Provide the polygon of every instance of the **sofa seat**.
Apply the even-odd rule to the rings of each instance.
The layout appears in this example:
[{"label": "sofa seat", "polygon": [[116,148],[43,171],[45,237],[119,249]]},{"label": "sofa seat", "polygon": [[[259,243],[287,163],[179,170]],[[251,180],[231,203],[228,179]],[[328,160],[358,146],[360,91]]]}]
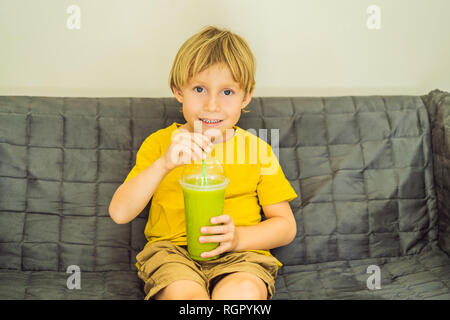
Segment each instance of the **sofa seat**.
[{"label": "sofa seat", "polygon": [[[304,265],[284,266],[280,271],[276,284],[276,293],[272,299],[299,299],[306,300],[313,299],[378,300],[396,300],[411,299],[415,300],[428,299],[437,299],[450,300],[450,257],[436,246],[425,250],[419,254],[409,256],[386,258],[374,258],[358,260],[328,262]],[[373,273],[367,273],[367,267],[374,264],[380,268],[381,278],[381,289],[368,290],[367,285],[367,280]]]},{"label": "sofa seat", "polygon": [[143,300],[143,290],[141,282],[134,271],[82,272],[80,274],[80,289],[68,289],[67,284],[67,280],[71,274],[60,271],[32,271],[0,270],[0,299],[29,300],[125,300],[130,299],[139,300]]},{"label": "sofa seat", "polygon": [[[357,260],[328,262],[315,264],[288,266],[281,268],[275,284],[276,292],[273,299],[277,300],[318,299],[337,299],[362,300],[373,299],[379,300],[416,299],[450,299],[450,257],[437,247],[432,247],[419,254],[408,256],[388,258],[376,258]],[[50,271],[30,271],[0,270],[0,299],[24,299],[39,300],[44,299],[67,300],[77,299],[108,300],[144,299],[144,294],[141,282],[134,271],[81,272],[81,289],[68,289],[66,283],[70,274],[64,272]],[[381,289],[368,290],[366,282],[372,274],[366,272],[369,265],[375,265],[381,268]]]}]

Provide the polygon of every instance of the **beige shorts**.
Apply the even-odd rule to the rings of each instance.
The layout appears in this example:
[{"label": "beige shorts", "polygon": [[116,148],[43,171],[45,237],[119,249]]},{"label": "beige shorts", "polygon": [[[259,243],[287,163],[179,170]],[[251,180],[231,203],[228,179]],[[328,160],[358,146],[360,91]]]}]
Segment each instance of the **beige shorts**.
[{"label": "beige shorts", "polygon": [[136,256],[137,264],[139,267],[138,275],[144,282],[145,300],[152,299],[153,296],[171,283],[177,280],[192,280],[201,284],[207,291],[210,295],[216,283],[227,274],[242,271],[251,273],[257,276],[264,281],[267,287],[268,295],[268,299],[272,298],[275,291],[275,280],[279,267],[275,258],[259,253],[250,251],[242,252],[229,252],[222,255],[217,259],[206,261],[197,261],[190,258],[185,246],[178,246],[169,241],[157,241],[148,245]]}]

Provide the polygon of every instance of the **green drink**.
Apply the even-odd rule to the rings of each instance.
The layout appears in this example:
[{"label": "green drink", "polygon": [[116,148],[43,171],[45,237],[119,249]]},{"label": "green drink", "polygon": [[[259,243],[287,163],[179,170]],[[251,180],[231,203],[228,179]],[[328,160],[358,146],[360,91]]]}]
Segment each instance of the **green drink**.
[{"label": "green drink", "polygon": [[223,175],[206,175],[206,181],[202,182],[202,174],[192,174],[183,176],[180,180],[182,187],[184,197],[186,228],[188,252],[192,259],[203,261],[210,260],[218,258],[218,256],[207,258],[202,258],[201,253],[213,250],[218,247],[219,243],[203,243],[199,242],[199,237],[203,235],[208,236],[213,234],[204,234],[200,231],[203,226],[209,226],[213,225],[210,221],[211,217],[222,215],[224,206],[225,190],[230,180]]}]

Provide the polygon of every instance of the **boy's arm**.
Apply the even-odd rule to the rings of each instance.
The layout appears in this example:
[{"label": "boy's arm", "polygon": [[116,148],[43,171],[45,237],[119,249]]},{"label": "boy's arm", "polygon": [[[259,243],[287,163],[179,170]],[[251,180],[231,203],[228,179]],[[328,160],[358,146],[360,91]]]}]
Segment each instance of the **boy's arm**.
[{"label": "boy's arm", "polygon": [[[203,152],[211,152],[211,143],[210,138],[200,133],[191,133],[186,131],[176,135],[172,136],[170,145],[163,155],[142,171],[139,174],[120,185],[114,194],[109,207],[109,213],[114,222],[120,224],[124,224],[130,222],[143,210],[150,200],[162,180],[169,172],[175,168],[189,163],[197,157],[201,158],[204,154]],[[137,160],[138,162],[142,148],[137,154]]]},{"label": "boy's arm", "polygon": [[159,185],[161,181],[170,171],[166,166],[164,159],[161,157],[156,160],[149,166],[133,178],[120,185],[114,194],[109,206],[109,213],[113,221],[119,224],[125,224],[133,220],[143,210],[150,200],[154,192]]},{"label": "boy's arm", "polygon": [[237,226],[235,230],[235,235],[237,239],[237,244],[235,250],[257,249],[266,250],[286,245],[293,241],[296,235],[297,230],[296,223],[294,216],[288,201],[279,202],[279,203],[263,206],[262,208],[267,219],[253,226]]}]

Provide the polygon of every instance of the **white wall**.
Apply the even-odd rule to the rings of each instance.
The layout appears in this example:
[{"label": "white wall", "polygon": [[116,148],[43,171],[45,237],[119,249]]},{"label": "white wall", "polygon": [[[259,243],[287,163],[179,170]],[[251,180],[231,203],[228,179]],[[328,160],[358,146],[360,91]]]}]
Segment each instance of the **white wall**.
[{"label": "white wall", "polygon": [[[178,49],[187,38],[209,24],[229,28],[247,39],[257,59],[257,67],[255,96],[310,96],[396,94],[424,94],[435,88],[450,91],[450,0],[444,0],[252,0],[65,0],[0,0],[0,95],[84,96],[97,97],[173,97],[167,83],[171,65]],[[370,30],[366,24],[369,14],[365,11],[373,3],[381,8],[381,30]],[[81,8],[81,29],[67,29],[66,22],[70,15],[66,10],[73,3]]]}]

